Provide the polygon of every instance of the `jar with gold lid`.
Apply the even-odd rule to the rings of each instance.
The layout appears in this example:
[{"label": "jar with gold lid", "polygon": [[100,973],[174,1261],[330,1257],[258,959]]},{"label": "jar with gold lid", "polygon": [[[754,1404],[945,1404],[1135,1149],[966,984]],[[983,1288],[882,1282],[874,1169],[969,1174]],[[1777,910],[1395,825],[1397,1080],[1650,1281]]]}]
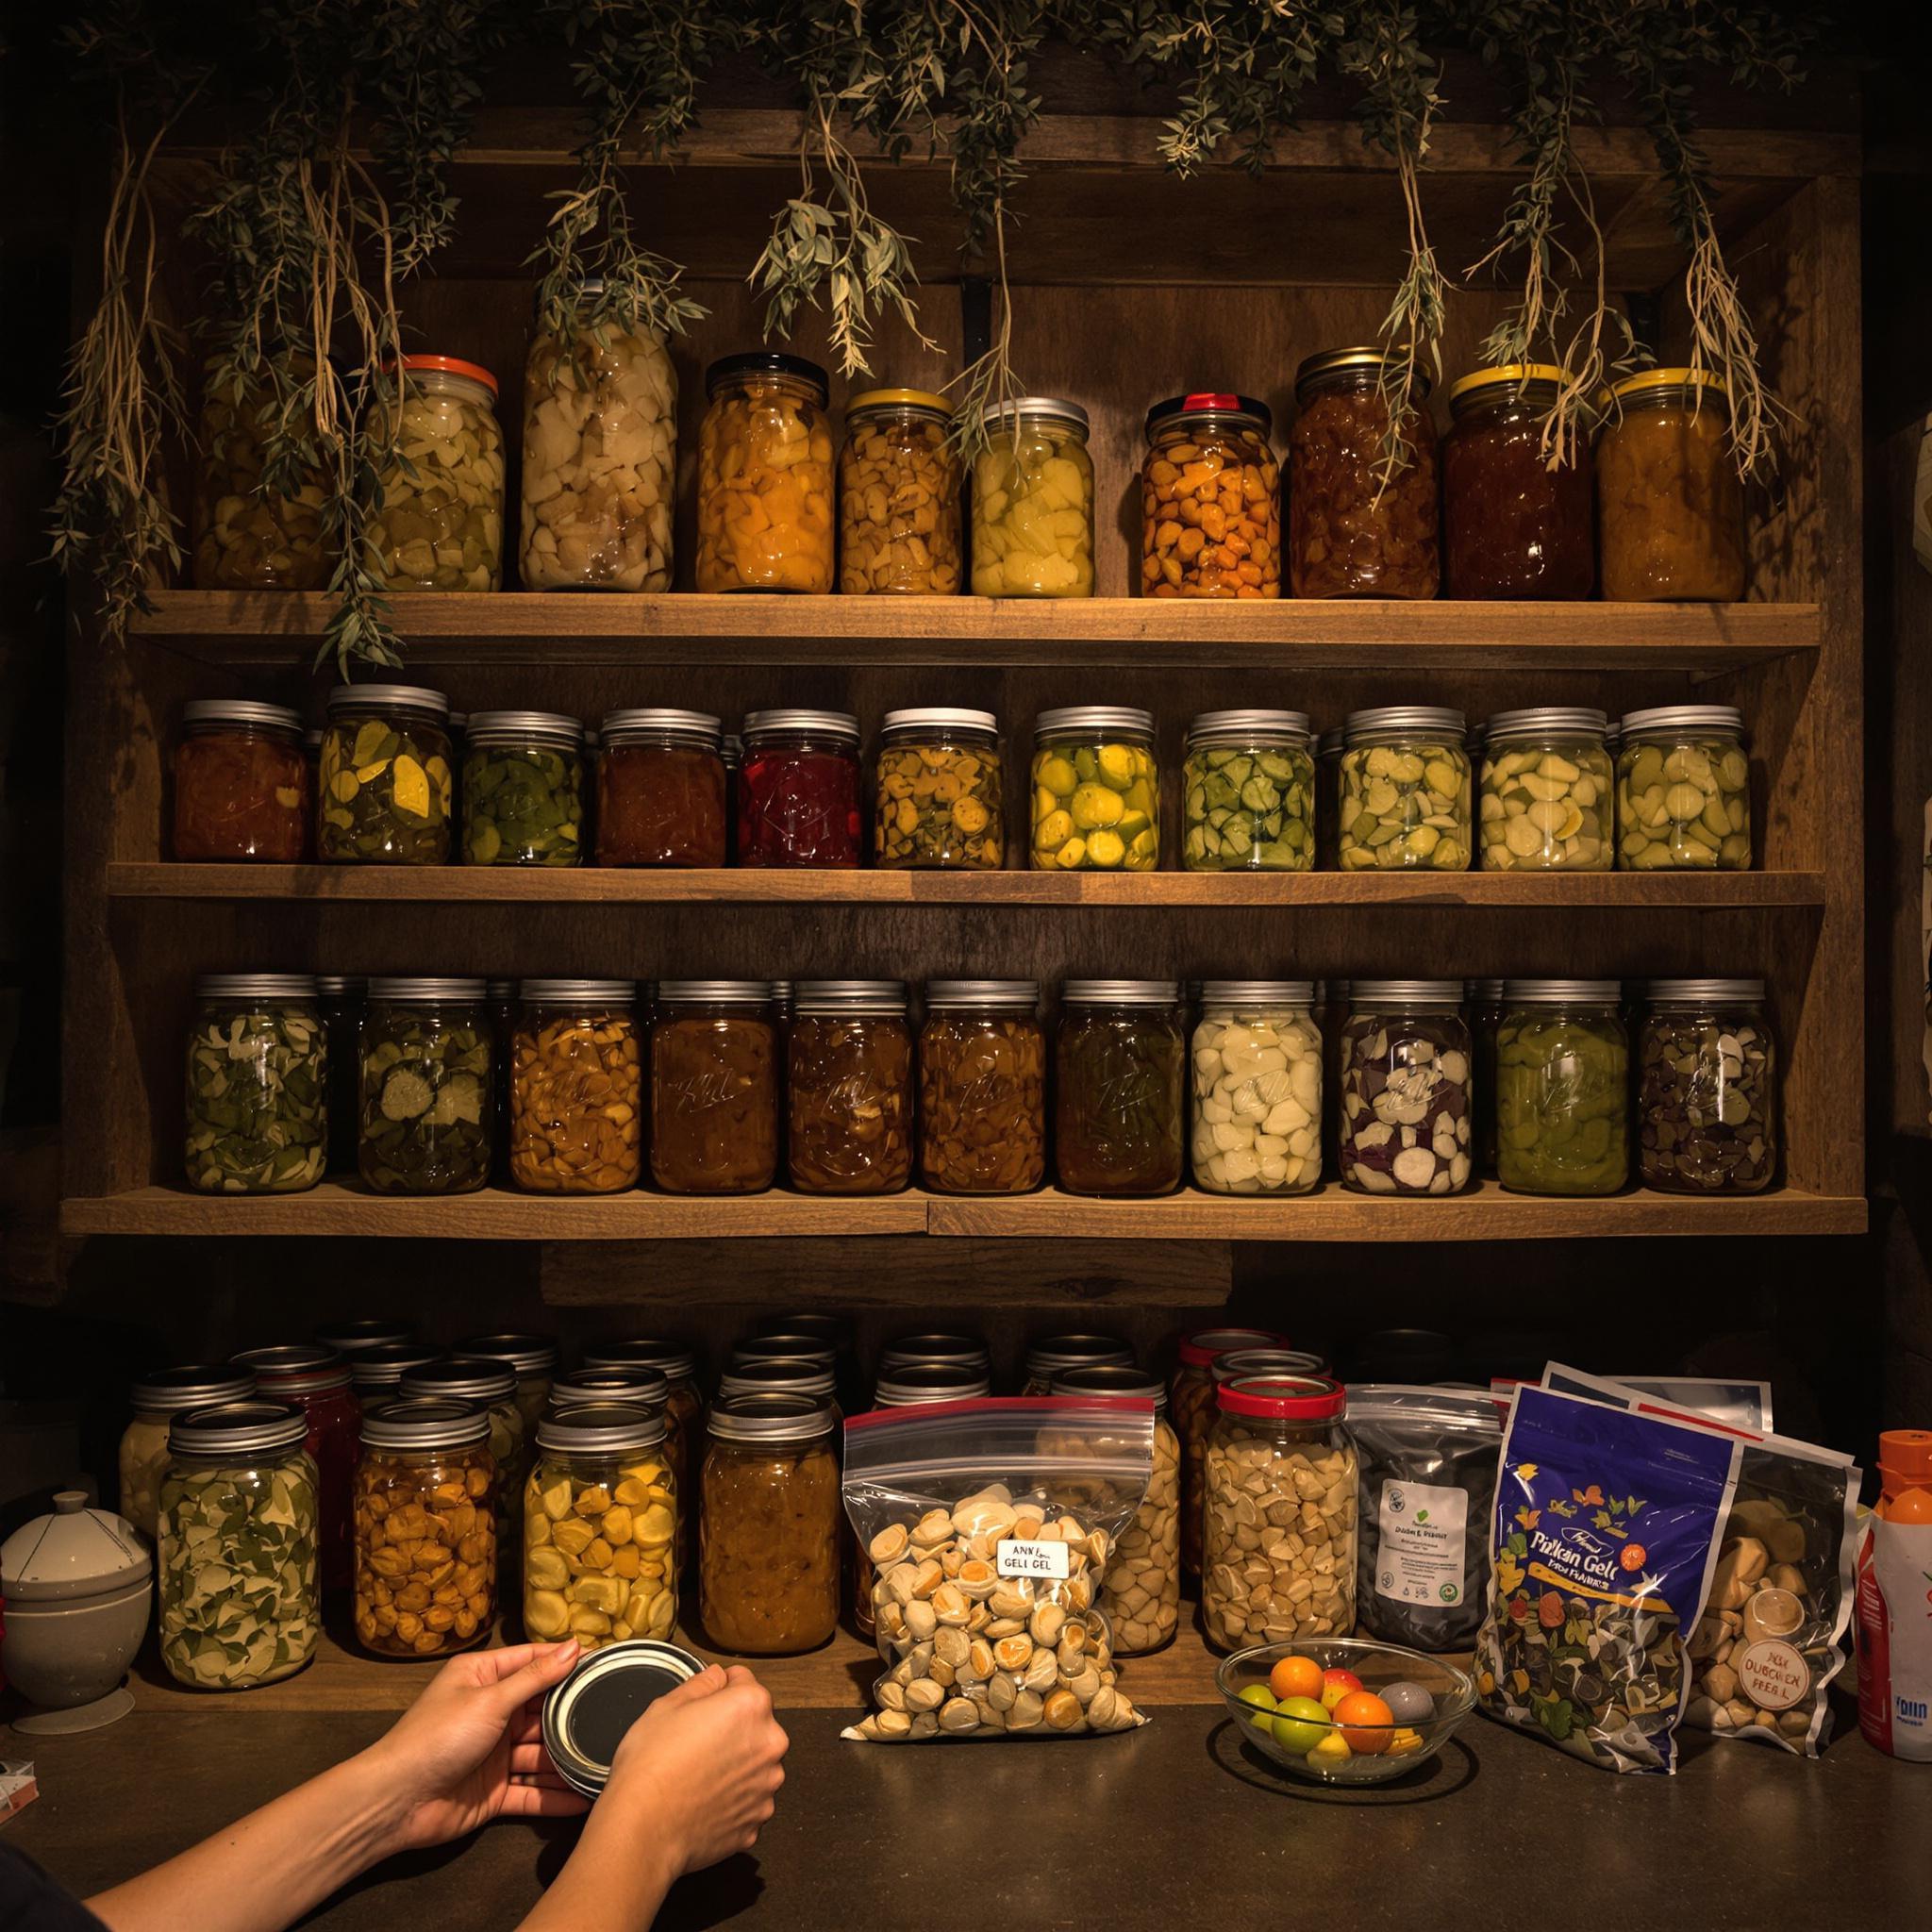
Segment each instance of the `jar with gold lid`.
[{"label": "jar with gold lid", "polygon": [[912,389],[877,389],[856,394],[846,405],[846,432],[839,463],[840,591],[848,594],[957,594],[962,585],[961,465],[950,436],[954,411],[943,396]]}]

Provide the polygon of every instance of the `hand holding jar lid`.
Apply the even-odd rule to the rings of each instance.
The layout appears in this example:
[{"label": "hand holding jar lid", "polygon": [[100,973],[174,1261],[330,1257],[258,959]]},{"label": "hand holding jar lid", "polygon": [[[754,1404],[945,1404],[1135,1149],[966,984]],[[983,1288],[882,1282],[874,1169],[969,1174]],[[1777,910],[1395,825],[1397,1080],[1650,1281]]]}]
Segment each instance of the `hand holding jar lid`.
[{"label": "hand holding jar lid", "polygon": [[974,593],[992,597],[1091,596],[1094,589],[1093,473],[1087,447],[1088,414],[1079,405],[1041,395],[989,404],[981,416],[988,441],[973,465],[972,569]]},{"label": "hand holding jar lid", "polygon": [[710,365],[705,380],[709,406],[700,433],[696,587],[700,592],[760,590],[827,593],[834,587],[834,448],[825,414],[827,381],[824,369],[801,358],[760,351],[726,358]]},{"label": "hand holding jar lid", "polygon": [[961,587],[960,465],[950,440],[953,410],[943,396],[916,390],[881,388],[852,396],[846,407],[846,436],[838,468],[841,535],[840,590],[845,593],[956,594]]},{"label": "hand holding jar lid", "polygon": [[1197,392],[1158,404],[1145,419],[1148,448],[1141,474],[1143,521],[1142,593],[1154,597],[1267,598],[1280,595],[1279,470],[1267,441],[1273,418],[1265,403],[1233,393]]}]

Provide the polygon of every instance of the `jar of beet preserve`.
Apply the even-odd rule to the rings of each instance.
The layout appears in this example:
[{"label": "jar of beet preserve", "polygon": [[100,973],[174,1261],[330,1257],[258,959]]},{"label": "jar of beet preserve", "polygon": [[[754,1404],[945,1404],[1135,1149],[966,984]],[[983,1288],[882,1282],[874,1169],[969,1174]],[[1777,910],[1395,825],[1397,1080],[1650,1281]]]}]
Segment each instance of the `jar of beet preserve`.
[{"label": "jar of beet preserve", "polygon": [[737,780],[737,856],[741,864],[757,866],[849,868],[860,864],[861,836],[859,739],[858,719],[845,713],[804,709],[774,709],[751,712],[743,721],[743,758]]},{"label": "jar of beet preserve", "polygon": [[307,1419],[307,1448],[315,1464],[318,1477],[318,1556],[322,1589],[348,1589],[353,1581],[353,1475],[359,1454],[360,1410],[347,1361],[334,1350],[318,1344],[291,1344],[252,1349],[233,1357],[232,1365],[254,1374],[258,1393],[267,1402],[293,1404]]}]

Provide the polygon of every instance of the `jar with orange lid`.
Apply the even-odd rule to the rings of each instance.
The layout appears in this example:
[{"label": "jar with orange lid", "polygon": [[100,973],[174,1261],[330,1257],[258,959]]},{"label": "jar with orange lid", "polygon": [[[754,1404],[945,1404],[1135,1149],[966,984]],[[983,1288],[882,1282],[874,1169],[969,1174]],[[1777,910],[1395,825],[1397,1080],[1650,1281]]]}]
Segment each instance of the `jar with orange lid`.
[{"label": "jar with orange lid", "polygon": [[941,395],[910,389],[878,389],[856,394],[846,405],[846,433],[839,463],[840,552],[839,590],[843,593],[956,594],[962,584],[961,464],[950,436],[954,410]]},{"label": "jar with orange lid", "polygon": [[1268,441],[1273,416],[1264,403],[1231,392],[1195,392],[1156,405],[1146,418],[1147,453],[1142,465],[1142,594],[1153,597],[1271,598],[1280,595],[1280,532],[1278,467]]},{"label": "jar with orange lid", "polygon": [[506,485],[504,444],[494,408],[499,386],[491,374],[475,364],[443,355],[403,357],[394,433],[394,458],[379,476],[375,502],[365,534],[366,565],[381,589],[394,591],[494,591],[501,588]]},{"label": "jar with orange lid", "polygon": [[1198,1330],[1183,1338],[1169,1386],[1171,1416],[1182,1448],[1183,1505],[1181,1515],[1182,1565],[1189,1575],[1198,1575],[1200,1568],[1205,1446],[1215,1415],[1212,1364],[1223,1354],[1241,1349],[1285,1346],[1287,1339],[1271,1331],[1234,1328]]},{"label": "jar with orange lid", "polygon": [[711,364],[705,378],[708,407],[700,430],[695,582],[698,591],[775,591],[827,594],[834,587],[834,446],[826,411],[827,379],[824,369],[804,358],[770,351],[730,356]]},{"label": "jar with orange lid", "polygon": [[1737,601],[1744,595],[1745,573],[1742,488],[1732,445],[1729,391],[1722,377],[1708,371],[1669,367],[1620,380],[1612,389],[1613,412],[1599,434],[1596,461],[1603,597],[1607,601]]}]

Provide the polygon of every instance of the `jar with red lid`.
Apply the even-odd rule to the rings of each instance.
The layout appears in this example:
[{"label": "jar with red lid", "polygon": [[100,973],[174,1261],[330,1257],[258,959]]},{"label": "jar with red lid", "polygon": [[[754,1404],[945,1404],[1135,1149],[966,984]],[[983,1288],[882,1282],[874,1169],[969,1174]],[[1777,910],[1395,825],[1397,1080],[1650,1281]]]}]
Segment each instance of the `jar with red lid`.
[{"label": "jar with red lid", "polygon": [[1287,1338],[1267,1330],[1236,1328],[1196,1330],[1182,1340],[1170,1383],[1170,1410],[1182,1451],[1183,1489],[1180,1541],[1185,1573],[1196,1576],[1200,1571],[1202,1511],[1205,1485],[1204,1453],[1216,1411],[1211,1367],[1218,1356],[1240,1349],[1285,1346]]},{"label": "jar with red lid", "polygon": [[182,707],[182,733],[174,759],[173,853],[181,861],[300,862],[306,856],[310,790],[299,713],[281,706],[241,700],[196,700]]},{"label": "jar with red lid", "polygon": [[[1206,1636],[1216,1648],[1232,1651],[1260,1644],[1300,1642],[1350,1634],[1355,1619],[1357,1457],[1344,1424],[1347,1396],[1341,1384],[1327,1377],[1273,1374],[1237,1377],[1219,1385],[1217,1413],[1206,1450],[1201,1606]],[[1257,1540],[1256,1530],[1264,1524],[1283,1535]]]},{"label": "jar with red lid", "polygon": [[498,384],[491,373],[472,362],[438,354],[402,357],[391,459],[378,478],[364,540],[366,566],[381,590],[493,591],[501,589],[507,475],[503,440],[494,411]]},{"label": "jar with red lid", "polygon": [[1141,471],[1142,522],[1142,594],[1153,597],[1263,599],[1280,595],[1280,542],[1278,467],[1268,442],[1273,414],[1260,401],[1232,393],[1197,392],[1165,401],[1150,410],[1145,425],[1148,448]]},{"label": "jar with red lid", "polygon": [[307,1450],[316,1465],[318,1483],[318,1557],[323,1590],[348,1589],[354,1580],[354,1474],[359,1456],[361,1412],[346,1360],[333,1350],[317,1344],[289,1344],[246,1350],[232,1357],[232,1365],[254,1374],[258,1393],[263,1400],[292,1405],[303,1411],[307,1424]]},{"label": "jar with red lid", "polygon": [[853,868],[860,864],[861,836],[859,735],[858,718],[845,713],[802,709],[766,709],[748,714],[743,722],[743,760],[737,778],[737,856],[740,863],[753,866]]},{"label": "jar with red lid", "polygon": [[602,721],[596,767],[596,861],[607,866],[717,868],[727,863],[727,775],[722,751],[722,721],[709,714],[669,708],[635,708],[608,712]]}]

